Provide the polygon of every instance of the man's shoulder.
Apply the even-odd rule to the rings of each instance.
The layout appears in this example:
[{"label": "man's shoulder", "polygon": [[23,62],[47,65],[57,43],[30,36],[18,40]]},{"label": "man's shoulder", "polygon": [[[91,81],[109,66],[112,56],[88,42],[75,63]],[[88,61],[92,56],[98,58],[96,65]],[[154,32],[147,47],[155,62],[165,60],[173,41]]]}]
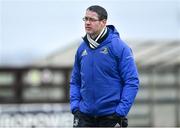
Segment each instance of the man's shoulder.
[{"label": "man's shoulder", "polygon": [[113,38],[112,41],[112,46],[118,48],[123,47],[121,48],[128,47],[129,47],[127,43],[123,40],[120,38]]},{"label": "man's shoulder", "polygon": [[114,50],[119,50],[117,51],[122,50],[128,48],[129,48],[128,44],[124,41],[119,38],[114,38],[113,40],[112,38],[111,45]]},{"label": "man's shoulder", "polygon": [[115,56],[119,56],[120,57],[122,55],[124,50],[129,50],[130,48],[127,43],[119,38],[115,38],[113,39],[112,39],[110,48],[112,52]]},{"label": "man's shoulder", "polygon": [[77,51],[79,51],[79,52],[83,50],[87,47],[87,45],[85,41],[81,41],[78,47]]}]

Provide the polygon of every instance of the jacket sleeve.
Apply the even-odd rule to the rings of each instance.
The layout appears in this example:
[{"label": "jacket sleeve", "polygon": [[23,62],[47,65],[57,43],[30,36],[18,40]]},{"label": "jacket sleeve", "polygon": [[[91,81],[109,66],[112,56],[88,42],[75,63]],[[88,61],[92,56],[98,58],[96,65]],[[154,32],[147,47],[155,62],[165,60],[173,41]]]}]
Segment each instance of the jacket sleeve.
[{"label": "jacket sleeve", "polygon": [[74,113],[75,111],[79,109],[79,103],[81,99],[80,90],[81,82],[80,71],[80,67],[79,62],[80,64],[78,57],[78,53],[77,51],[75,58],[74,66],[72,72],[70,82],[70,102],[71,112]]},{"label": "jacket sleeve", "polygon": [[133,55],[131,49],[127,46],[126,46],[122,49],[121,53],[122,53],[119,57],[119,72],[123,82],[123,90],[122,90],[120,102],[117,108],[116,109],[116,113],[121,116],[126,116],[128,113],[135,99],[139,86],[139,81],[137,68],[135,63]]}]

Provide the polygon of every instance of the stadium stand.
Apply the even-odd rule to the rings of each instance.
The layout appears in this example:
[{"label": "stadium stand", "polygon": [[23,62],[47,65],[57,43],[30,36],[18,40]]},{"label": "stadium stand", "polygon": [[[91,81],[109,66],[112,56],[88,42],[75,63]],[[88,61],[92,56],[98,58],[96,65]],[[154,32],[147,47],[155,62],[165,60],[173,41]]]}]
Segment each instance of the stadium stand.
[{"label": "stadium stand", "polygon": [[[56,51],[47,57],[37,61],[26,67],[16,68],[0,67],[0,74],[0,122],[7,122],[2,125],[12,124],[7,121],[14,121],[16,125],[21,124],[21,126],[26,125],[21,123],[23,115],[30,120],[29,116],[39,121],[38,125],[50,126],[52,123],[46,124],[40,119],[45,118],[59,120],[63,120],[63,122],[59,124],[58,123],[53,127],[63,126],[72,127],[72,116],[69,112],[68,104],[69,100],[68,83],[74,59],[75,52],[79,44],[77,43],[73,43],[75,44],[62,50]],[[176,127],[180,126],[180,52],[180,40],[130,40],[126,40],[132,49],[139,70],[140,80],[140,89],[133,107],[128,116],[130,126],[143,127]],[[29,121],[32,127],[34,121]],[[43,104],[47,110],[43,109]]]}]

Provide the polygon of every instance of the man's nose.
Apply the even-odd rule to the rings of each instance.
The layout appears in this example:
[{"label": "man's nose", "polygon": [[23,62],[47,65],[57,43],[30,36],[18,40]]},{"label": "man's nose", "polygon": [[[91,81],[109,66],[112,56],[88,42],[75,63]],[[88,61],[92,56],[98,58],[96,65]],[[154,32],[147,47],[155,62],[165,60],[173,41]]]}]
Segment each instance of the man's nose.
[{"label": "man's nose", "polygon": [[90,24],[90,22],[91,21],[87,20],[86,19],[85,24]]},{"label": "man's nose", "polygon": [[90,24],[90,21],[88,20],[84,22],[86,23],[84,24]]}]

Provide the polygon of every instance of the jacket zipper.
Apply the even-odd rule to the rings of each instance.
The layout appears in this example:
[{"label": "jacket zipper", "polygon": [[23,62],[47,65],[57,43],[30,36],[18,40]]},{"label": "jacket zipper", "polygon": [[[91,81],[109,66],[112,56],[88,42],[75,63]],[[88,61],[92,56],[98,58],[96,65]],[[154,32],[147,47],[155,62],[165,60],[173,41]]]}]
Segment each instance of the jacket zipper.
[{"label": "jacket zipper", "polygon": [[[94,53],[95,51],[93,49],[92,54],[92,82],[94,87],[94,79],[95,81],[94,76]],[[94,109],[93,113],[95,113],[95,89],[97,88],[93,87],[93,97],[92,95],[93,99],[93,111]]]}]

